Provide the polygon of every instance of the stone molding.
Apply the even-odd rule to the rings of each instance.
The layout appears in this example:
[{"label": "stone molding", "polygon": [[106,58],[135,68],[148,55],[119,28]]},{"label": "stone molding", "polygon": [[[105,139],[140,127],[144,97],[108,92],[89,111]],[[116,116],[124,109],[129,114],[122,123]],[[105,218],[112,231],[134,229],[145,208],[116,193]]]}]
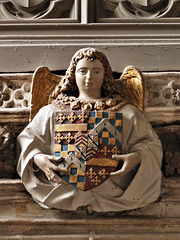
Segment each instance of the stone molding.
[{"label": "stone molding", "polygon": [[[129,19],[140,19],[147,18],[145,19],[167,18],[179,18],[180,8],[180,1],[176,0],[122,0],[102,0],[96,2],[97,12],[98,12],[97,17],[97,21],[102,22],[106,22],[110,21],[111,22],[118,21],[118,19],[126,18]],[[103,8],[104,12],[99,9]]]},{"label": "stone molding", "polygon": [[[76,52],[80,48],[89,46],[98,48],[106,54],[110,60],[112,69],[122,71],[126,65],[134,65],[144,71],[179,71],[180,53],[179,43],[180,35],[180,20],[172,19],[160,19],[149,22],[148,20],[133,20],[127,21],[123,20],[118,23],[99,23],[89,24],[67,23],[65,24],[56,19],[54,20],[43,20],[11,21],[13,20],[0,21],[1,36],[0,37],[0,49],[2,58],[0,60],[0,72],[25,72],[34,71],[39,65],[47,65],[51,70],[66,69],[72,56],[72,53]],[[63,56],[63,62],[61,59]]]},{"label": "stone molding", "polygon": [[0,180],[0,209],[1,213],[0,218],[0,239],[14,239],[15,235],[17,239],[68,239],[98,239],[102,240],[107,239],[119,239],[119,237],[126,239],[149,239],[157,240],[162,239],[167,240],[169,239],[178,240],[180,236],[180,203],[179,199],[180,193],[180,183],[179,178],[171,178],[163,181],[161,198],[146,207],[130,211],[115,213],[89,213],[86,208],[81,208],[74,212],[68,211],[64,211],[53,209],[43,209],[38,204],[34,203],[31,197],[24,188],[21,180]]},{"label": "stone molding", "polygon": [[62,19],[66,19],[65,21],[69,22],[69,20],[72,21],[77,21],[78,12],[78,0],[48,0],[50,1],[44,0],[33,1],[25,0],[3,0],[0,4],[0,19],[6,19],[23,20],[32,19],[30,20],[39,19],[55,19],[57,18]]},{"label": "stone molding", "polygon": [[141,19],[146,18],[150,19],[163,18],[179,18],[180,8],[180,0],[113,0],[96,0],[98,1],[90,0],[49,0],[51,1],[43,0],[33,1],[25,0],[0,0],[0,19],[17,19],[21,20],[28,19],[51,19],[49,18],[58,19],[63,19],[64,22],[68,22],[70,18],[71,19],[81,15],[81,23],[96,22],[115,22],[122,18],[133,19]]}]

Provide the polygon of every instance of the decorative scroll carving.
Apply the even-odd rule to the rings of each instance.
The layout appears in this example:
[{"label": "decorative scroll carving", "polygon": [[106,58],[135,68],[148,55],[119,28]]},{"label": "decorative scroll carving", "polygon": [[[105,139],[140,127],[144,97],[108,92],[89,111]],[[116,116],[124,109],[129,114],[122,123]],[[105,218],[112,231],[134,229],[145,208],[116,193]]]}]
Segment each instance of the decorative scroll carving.
[{"label": "decorative scroll carving", "polygon": [[4,3],[0,3],[0,13],[1,11],[3,17],[1,18],[14,19],[38,19],[57,18],[61,18],[63,17],[68,18],[70,14],[69,12],[71,9],[73,5],[73,0],[21,0],[6,0],[2,2]]},{"label": "decorative scroll carving", "polygon": [[180,80],[179,82],[180,74],[178,73],[154,73],[148,74],[144,73],[143,76],[145,80],[146,87],[145,88],[146,95],[145,99],[146,99],[145,103],[145,107],[176,107],[180,106]]},{"label": "decorative scroll carving", "polygon": [[161,140],[163,148],[163,161],[164,165],[163,165],[165,176],[180,175],[180,146],[180,126],[176,125],[171,125],[173,126],[168,126],[156,129],[156,131]]},{"label": "decorative scroll carving", "polygon": [[107,13],[108,16],[110,14],[107,12],[112,12],[111,17],[120,18],[160,18],[175,17],[179,17],[180,9],[180,1],[174,0],[101,0],[102,4]]},{"label": "decorative scroll carving", "polygon": [[14,79],[11,77],[0,77],[0,108],[10,108],[27,107],[29,106],[30,96],[30,88],[31,86],[29,81],[27,81],[29,77],[25,77],[24,82],[16,79],[18,76],[17,75]]}]

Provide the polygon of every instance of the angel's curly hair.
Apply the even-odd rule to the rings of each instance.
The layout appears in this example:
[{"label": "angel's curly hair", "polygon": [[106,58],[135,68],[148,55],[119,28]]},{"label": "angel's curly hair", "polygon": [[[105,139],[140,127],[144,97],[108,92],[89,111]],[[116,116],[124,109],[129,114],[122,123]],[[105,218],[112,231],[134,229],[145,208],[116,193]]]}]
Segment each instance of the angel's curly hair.
[{"label": "angel's curly hair", "polygon": [[84,48],[77,51],[72,58],[72,59],[64,77],[62,79],[57,86],[51,96],[51,98],[55,99],[57,98],[59,94],[64,93],[68,95],[69,96],[73,96],[78,97],[79,93],[77,85],[76,86],[75,75],[76,68],[78,61],[79,61],[84,58],[91,61],[98,60],[101,62],[104,68],[104,79],[102,87],[101,92],[102,97],[104,97],[112,95],[115,90],[114,87],[115,89],[113,82],[114,82],[114,78],[112,74],[112,70],[108,60],[104,53],[94,48]]}]

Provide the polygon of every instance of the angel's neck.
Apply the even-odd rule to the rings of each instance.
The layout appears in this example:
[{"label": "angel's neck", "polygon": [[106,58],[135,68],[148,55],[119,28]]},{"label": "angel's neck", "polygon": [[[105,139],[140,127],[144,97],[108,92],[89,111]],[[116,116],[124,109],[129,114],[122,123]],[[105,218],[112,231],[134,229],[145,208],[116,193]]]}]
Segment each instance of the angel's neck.
[{"label": "angel's neck", "polygon": [[89,94],[88,95],[88,91],[87,93],[85,92],[81,92],[78,97],[79,100],[88,101],[97,100],[101,98],[101,93],[95,93],[97,92]]}]

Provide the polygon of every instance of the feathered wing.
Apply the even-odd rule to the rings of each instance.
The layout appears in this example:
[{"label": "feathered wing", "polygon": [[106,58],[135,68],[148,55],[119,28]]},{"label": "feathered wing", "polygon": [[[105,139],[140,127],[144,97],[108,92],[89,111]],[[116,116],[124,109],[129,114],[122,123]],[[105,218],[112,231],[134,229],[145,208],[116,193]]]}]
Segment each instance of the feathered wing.
[{"label": "feathered wing", "polygon": [[44,66],[42,66],[38,68],[34,72],[32,80],[31,96],[30,121],[31,121],[39,110],[39,109],[48,104],[49,96],[52,92],[58,83],[61,81],[62,77],[63,76],[59,76],[52,74],[48,68]]},{"label": "feathered wing", "polygon": [[130,103],[131,104],[136,106],[142,111],[144,111],[144,86],[143,79],[139,70],[133,66],[129,66],[125,68],[119,80],[123,89],[123,92],[127,98]]}]

